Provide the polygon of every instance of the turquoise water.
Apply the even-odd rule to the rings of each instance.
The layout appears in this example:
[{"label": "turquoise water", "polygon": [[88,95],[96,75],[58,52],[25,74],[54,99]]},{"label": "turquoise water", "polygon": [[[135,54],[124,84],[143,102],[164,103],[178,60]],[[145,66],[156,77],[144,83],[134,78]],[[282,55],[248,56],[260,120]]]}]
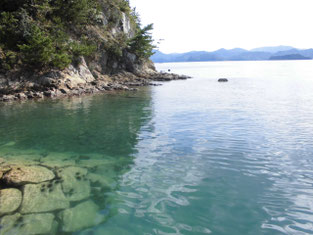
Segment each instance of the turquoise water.
[{"label": "turquoise water", "polygon": [[[191,80],[167,82],[163,86],[143,88],[136,92],[126,92],[59,100],[0,105],[0,157],[7,159],[30,159],[43,162],[46,158],[61,159],[75,159],[76,166],[85,167],[83,160],[99,162],[99,166],[88,169],[89,173],[99,174],[108,184],[96,193],[93,189],[89,199],[99,205],[98,213],[105,216],[105,220],[98,224],[72,233],[77,235],[102,234],[124,235],[182,234],[186,235],[215,234],[239,235],[248,234],[313,234],[313,226],[313,61],[266,61],[260,62],[230,62],[157,64],[159,70],[170,69],[174,72],[194,76]],[[217,83],[219,77],[229,77],[229,83]],[[58,226],[57,234],[63,234],[62,226]]]}]

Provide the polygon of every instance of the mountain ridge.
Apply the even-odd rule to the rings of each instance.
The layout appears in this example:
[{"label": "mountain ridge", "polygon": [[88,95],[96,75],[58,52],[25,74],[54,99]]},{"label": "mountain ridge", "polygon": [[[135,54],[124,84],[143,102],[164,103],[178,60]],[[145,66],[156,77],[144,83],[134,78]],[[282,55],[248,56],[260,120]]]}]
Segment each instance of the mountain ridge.
[{"label": "mountain ridge", "polygon": [[211,52],[205,51],[193,51],[182,53],[173,53],[167,54],[157,50],[156,49],[155,54],[150,57],[151,60],[156,63],[175,62],[189,62],[212,61],[240,61],[271,60],[271,57],[284,57],[297,54],[301,56],[297,57],[290,57],[293,58],[299,58],[313,59],[313,49],[299,49],[289,46],[277,46],[275,47],[261,47],[248,50],[241,48],[226,49],[222,48]]}]

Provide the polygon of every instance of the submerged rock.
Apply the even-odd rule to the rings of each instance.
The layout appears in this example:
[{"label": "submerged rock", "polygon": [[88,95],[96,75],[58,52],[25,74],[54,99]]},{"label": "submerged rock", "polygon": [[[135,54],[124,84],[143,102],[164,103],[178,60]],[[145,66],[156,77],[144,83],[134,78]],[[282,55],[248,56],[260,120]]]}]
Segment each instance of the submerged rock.
[{"label": "submerged rock", "polygon": [[74,160],[46,160],[48,161],[43,161],[40,163],[41,165],[46,166],[52,168],[57,168],[69,166],[72,166],[76,164]]},{"label": "submerged rock", "polygon": [[22,226],[23,225],[20,230],[22,235],[23,234],[51,234],[52,231],[54,226],[53,226],[55,222],[54,221],[55,216],[53,214],[49,213],[44,213],[46,214],[30,214],[22,216],[23,220]]},{"label": "submerged rock", "polygon": [[14,235],[15,234],[21,234],[19,233],[19,229],[16,225],[18,220],[21,216],[19,213],[15,213],[17,214],[9,215],[5,216],[1,218],[0,223],[0,235],[5,235],[10,234]]},{"label": "submerged rock", "polygon": [[63,209],[69,208],[69,202],[62,191],[60,183],[54,182],[47,182],[49,183],[35,184],[31,184],[25,185],[23,191],[24,195],[23,200],[20,211],[22,214],[44,212],[48,212]]},{"label": "submerged rock", "polygon": [[22,201],[22,193],[18,189],[14,189],[13,188],[9,189],[6,189],[0,190],[0,216],[4,215],[5,214],[11,213],[18,209]]},{"label": "submerged rock", "polygon": [[89,200],[69,209],[67,209],[59,213],[59,217],[63,222],[62,230],[65,232],[73,232],[78,231],[82,229],[94,226],[100,223],[104,220],[104,216],[99,214],[98,213],[99,208],[98,207],[95,203],[90,200]]},{"label": "submerged rock", "polygon": [[66,197],[69,201],[79,201],[88,198],[90,195],[90,184],[86,176],[88,172],[86,169],[77,167],[66,167],[68,168],[59,169],[57,172],[58,177],[62,179],[62,188],[64,193]]},{"label": "submerged rock", "polygon": [[44,167],[38,166],[12,166],[12,169],[2,177],[7,184],[12,185],[24,185],[30,183],[39,183],[51,180],[55,177],[54,173],[48,169]]},{"label": "submerged rock", "polygon": [[21,214],[17,213],[13,215],[2,217],[0,224],[1,226],[0,235],[13,234],[33,235],[42,234],[53,234],[53,232],[56,228],[58,226],[56,221],[54,221],[55,216],[49,213],[41,214],[30,214],[22,216]]},{"label": "submerged rock", "polygon": [[110,180],[108,180],[105,176],[97,174],[91,173],[89,173],[87,177],[93,185],[94,184],[98,184],[102,187],[109,187],[110,185]]}]

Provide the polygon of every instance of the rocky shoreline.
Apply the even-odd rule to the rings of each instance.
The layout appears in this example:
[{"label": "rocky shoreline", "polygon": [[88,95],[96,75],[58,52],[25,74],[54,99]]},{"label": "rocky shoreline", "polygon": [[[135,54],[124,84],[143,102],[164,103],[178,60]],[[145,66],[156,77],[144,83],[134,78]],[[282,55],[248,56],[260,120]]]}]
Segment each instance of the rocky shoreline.
[{"label": "rocky shoreline", "polygon": [[180,75],[172,73],[157,72],[154,70],[148,70],[148,72],[138,73],[137,74],[124,71],[113,75],[92,74],[89,70],[84,60],[83,63],[76,68],[72,66],[64,71],[51,71],[45,74],[31,75],[10,74],[5,76],[0,74],[0,101],[7,102],[18,100],[53,98],[67,97],[72,96],[78,96],[86,94],[92,94],[110,91],[123,90],[136,90],[136,87],[144,86],[159,85],[153,82],[160,82],[176,80],[183,80],[191,78],[191,77],[184,75]]}]

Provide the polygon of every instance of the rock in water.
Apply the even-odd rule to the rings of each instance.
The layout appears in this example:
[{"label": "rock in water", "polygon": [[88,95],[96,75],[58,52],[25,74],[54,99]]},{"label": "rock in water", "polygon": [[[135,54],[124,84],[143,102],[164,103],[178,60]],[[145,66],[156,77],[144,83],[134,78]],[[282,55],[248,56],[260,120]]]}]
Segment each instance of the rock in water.
[{"label": "rock in water", "polygon": [[13,215],[8,215],[1,218],[0,223],[0,235],[15,234],[19,234],[18,226],[17,228],[15,225],[21,216],[19,213],[17,213]]},{"label": "rock in water", "polygon": [[98,207],[95,203],[90,200],[89,200],[69,209],[67,209],[59,213],[59,218],[63,221],[63,225],[62,230],[65,232],[73,232],[78,231],[82,229],[94,226],[102,222],[104,217],[97,213],[99,212],[98,211]]},{"label": "rock in water", "polygon": [[2,215],[14,212],[20,205],[22,201],[22,193],[18,189],[14,189],[13,188],[9,189],[6,189],[0,190],[0,216],[2,216]]},{"label": "rock in water", "polygon": [[68,167],[66,168],[60,169],[57,173],[58,177],[62,178],[63,182],[62,183],[62,188],[64,193],[66,197],[69,201],[79,201],[88,198],[90,195],[90,184],[86,176],[88,172],[87,169],[76,167]]},{"label": "rock in water", "polygon": [[62,191],[60,183],[56,183],[48,182],[49,183],[35,184],[31,184],[25,185],[23,190],[24,194],[23,200],[20,211],[23,214],[54,211],[56,210],[65,209],[69,207],[69,202]]},{"label": "rock in water", "polygon": [[57,225],[57,223],[54,219],[54,215],[49,213],[39,214],[30,214],[22,216],[21,214],[17,213],[16,214],[8,216],[3,217],[1,220],[0,224],[2,229],[0,231],[0,235],[13,234],[33,235],[42,234],[53,234],[54,229]]},{"label": "rock in water", "polygon": [[222,78],[218,79],[218,82],[228,82],[228,79],[226,78]]},{"label": "rock in water", "polygon": [[30,183],[39,183],[51,180],[55,177],[54,173],[48,169],[44,167],[38,166],[13,166],[12,169],[3,176],[4,181],[9,185],[19,185],[17,186],[24,185]]},{"label": "rock in water", "polygon": [[31,214],[25,215],[22,217],[24,226],[21,227],[21,234],[50,234],[53,229],[54,217],[54,215],[49,213],[44,213],[46,214]]}]

